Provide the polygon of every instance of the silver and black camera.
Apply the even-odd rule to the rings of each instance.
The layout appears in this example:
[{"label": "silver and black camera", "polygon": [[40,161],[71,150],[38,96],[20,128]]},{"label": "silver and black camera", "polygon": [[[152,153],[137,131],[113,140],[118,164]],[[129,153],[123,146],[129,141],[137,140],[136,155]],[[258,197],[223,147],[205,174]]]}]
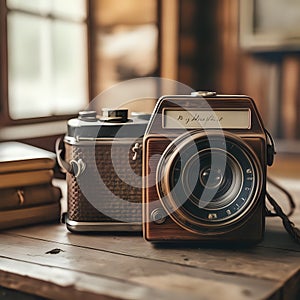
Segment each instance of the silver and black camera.
[{"label": "silver and black camera", "polygon": [[128,109],[104,109],[101,116],[97,116],[96,111],[80,111],[78,118],[68,120],[68,131],[64,138],[65,152],[65,161],[61,162],[67,170],[68,200],[68,211],[65,221],[68,229],[75,232],[96,231],[142,231],[142,140],[150,115],[134,113],[128,118]]},{"label": "silver and black camera", "polygon": [[261,118],[253,100],[247,96],[237,95],[218,95],[213,92],[196,92],[189,96],[183,95],[165,96],[160,98],[153,112],[143,139],[143,177],[144,182],[143,199],[144,205],[143,209],[144,219],[143,228],[145,240],[156,243],[165,242],[195,241],[257,243],[263,238],[265,222],[265,206],[267,165],[271,165],[273,161],[274,147],[270,136],[265,129]]}]

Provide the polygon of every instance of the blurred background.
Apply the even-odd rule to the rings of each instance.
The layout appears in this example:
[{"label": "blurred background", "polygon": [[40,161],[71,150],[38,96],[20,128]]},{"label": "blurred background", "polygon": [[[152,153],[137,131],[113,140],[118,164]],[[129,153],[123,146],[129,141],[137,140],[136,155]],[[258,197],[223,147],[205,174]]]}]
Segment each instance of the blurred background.
[{"label": "blurred background", "polygon": [[55,138],[66,131],[66,120],[72,117],[99,93],[117,83],[128,79],[147,76],[159,76],[177,80],[197,90],[211,90],[226,94],[247,94],[254,98],[261,113],[266,127],[273,133],[279,152],[300,152],[300,0],[122,0],[0,0],[0,140],[19,140],[53,150]]}]

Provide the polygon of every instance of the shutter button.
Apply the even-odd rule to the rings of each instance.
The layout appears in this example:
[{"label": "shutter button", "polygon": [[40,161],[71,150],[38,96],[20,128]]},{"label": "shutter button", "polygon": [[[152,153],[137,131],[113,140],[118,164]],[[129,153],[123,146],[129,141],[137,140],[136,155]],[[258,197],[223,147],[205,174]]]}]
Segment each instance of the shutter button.
[{"label": "shutter button", "polygon": [[80,111],[78,117],[78,119],[84,121],[89,122],[93,122],[97,121],[97,115],[96,111]]}]

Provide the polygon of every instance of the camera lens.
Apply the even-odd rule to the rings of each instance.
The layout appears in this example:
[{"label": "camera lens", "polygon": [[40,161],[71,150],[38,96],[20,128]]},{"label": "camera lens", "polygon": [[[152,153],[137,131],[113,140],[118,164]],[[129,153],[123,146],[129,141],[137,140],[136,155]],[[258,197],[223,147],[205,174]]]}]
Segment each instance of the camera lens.
[{"label": "camera lens", "polygon": [[[235,199],[241,187],[242,181],[242,174],[239,163],[234,159],[230,153],[220,149],[210,149],[195,153],[191,158],[184,163],[184,167],[182,169],[182,184],[177,184],[178,189],[182,188],[186,197],[190,201],[196,206],[200,208],[214,209],[226,206]],[[198,181],[193,179],[198,176]],[[200,170],[198,175],[197,169]],[[177,168],[174,173],[179,169]]]},{"label": "camera lens", "polygon": [[157,170],[157,191],[162,204],[172,219],[181,226],[188,230],[195,232],[206,230],[212,226],[214,230],[221,229],[224,224],[231,224],[237,221],[248,212],[257,200],[262,183],[260,179],[262,171],[254,152],[239,138],[231,134],[220,135],[216,134],[209,136],[202,132],[195,131],[181,136],[172,142],[164,152],[159,162]]}]

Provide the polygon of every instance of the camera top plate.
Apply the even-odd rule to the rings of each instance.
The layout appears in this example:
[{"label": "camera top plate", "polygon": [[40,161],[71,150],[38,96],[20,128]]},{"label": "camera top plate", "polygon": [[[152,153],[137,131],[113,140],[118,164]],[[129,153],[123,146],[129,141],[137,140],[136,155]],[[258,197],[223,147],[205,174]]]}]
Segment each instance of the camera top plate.
[{"label": "camera top plate", "polygon": [[67,134],[65,137],[65,141],[72,143],[77,143],[81,141],[94,141],[98,139],[127,138],[134,138],[143,137],[148,121],[145,115],[132,115],[129,119],[127,116],[127,109],[117,110],[106,110],[102,117],[98,117],[96,111],[83,111],[79,112],[79,116],[68,121],[68,127]]},{"label": "camera top plate", "polygon": [[[241,134],[261,134],[265,137],[265,133],[263,124],[254,101],[250,97],[243,95],[218,95],[214,92],[194,92],[190,95],[167,95],[160,98],[157,103],[146,130],[145,135],[158,134],[178,135],[187,130],[198,129],[208,130],[211,129],[229,130]],[[173,118],[173,122],[167,123]],[[174,126],[174,122],[178,124],[178,126]],[[172,124],[171,126],[167,124]]]}]

